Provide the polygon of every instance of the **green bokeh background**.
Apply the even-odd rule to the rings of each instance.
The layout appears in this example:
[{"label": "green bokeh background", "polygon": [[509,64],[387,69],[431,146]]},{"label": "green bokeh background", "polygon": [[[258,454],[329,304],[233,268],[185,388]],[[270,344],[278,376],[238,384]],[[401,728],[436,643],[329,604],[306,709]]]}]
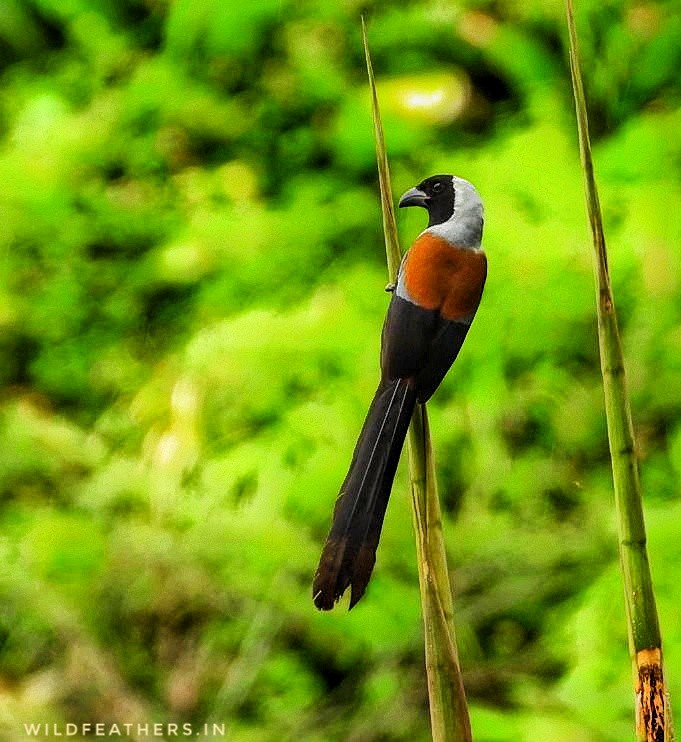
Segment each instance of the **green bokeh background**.
[{"label": "green bokeh background", "polygon": [[[633,738],[633,701],[595,330],[593,283],[566,55],[562,1],[535,0],[379,2],[279,0],[1,0],[0,22],[0,737],[24,740],[23,723],[221,721],[231,740],[427,740],[429,732],[415,554],[404,466],[398,473],[372,583],[357,609],[320,614],[311,606],[310,585],[337,491],[376,381],[386,273],[359,15],[366,12],[396,195],[434,172],[454,172],[476,183],[485,201],[489,277],[483,302],[464,350],[430,407],[455,599],[457,635],[477,742],[611,742]],[[642,468],[650,551],[672,695],[681,699],[681,614],[678,582],[681,559],[681,82],[681,17],[677,0],[576,3],[597,165]],[[423,212],[398,214],[405,246],[424,227]]]}]

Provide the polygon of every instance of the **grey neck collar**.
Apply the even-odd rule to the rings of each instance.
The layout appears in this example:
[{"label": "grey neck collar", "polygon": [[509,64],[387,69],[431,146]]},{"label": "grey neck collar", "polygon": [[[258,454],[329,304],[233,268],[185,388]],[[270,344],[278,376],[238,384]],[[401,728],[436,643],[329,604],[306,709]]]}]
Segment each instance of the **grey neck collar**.
[{"label": "grey neck collar", "polygon": [[484,219],[484,208],[480,197],[474,186],[466,180],[453,176],[453,184],[455,195],[453,215],[446,221],[429,227],[423,232],[436,235],[457,246],[475,250],[480,249]]}]

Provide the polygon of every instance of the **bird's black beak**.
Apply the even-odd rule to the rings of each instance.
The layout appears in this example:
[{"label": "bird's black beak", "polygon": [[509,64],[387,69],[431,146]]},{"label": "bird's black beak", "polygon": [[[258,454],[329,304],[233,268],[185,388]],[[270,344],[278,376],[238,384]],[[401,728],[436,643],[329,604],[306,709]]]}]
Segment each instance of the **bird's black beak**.
[{"label": "bird's black beak", "polygon": [[400,199],[398,205],[400,207],[416,206],[427,207],[429,199],[425,192],[424,192],[418,188],[414,187],[404,193]]}]

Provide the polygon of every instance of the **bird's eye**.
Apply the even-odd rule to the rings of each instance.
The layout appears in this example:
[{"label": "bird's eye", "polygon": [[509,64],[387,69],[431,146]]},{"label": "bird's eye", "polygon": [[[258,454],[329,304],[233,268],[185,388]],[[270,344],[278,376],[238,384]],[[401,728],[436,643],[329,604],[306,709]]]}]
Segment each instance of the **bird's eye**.
[{"label": "bird's eye", "polygon": [[441,192],[443,188],[443,186],[441,182],[437,182],[433,184],[432,188],[433,194],[437,194]]}]

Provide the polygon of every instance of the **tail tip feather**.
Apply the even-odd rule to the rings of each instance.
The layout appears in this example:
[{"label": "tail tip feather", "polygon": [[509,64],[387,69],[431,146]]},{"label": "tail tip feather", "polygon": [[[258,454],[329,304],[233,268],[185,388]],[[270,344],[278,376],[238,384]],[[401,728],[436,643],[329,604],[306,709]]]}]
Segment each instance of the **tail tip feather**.
[{"label": "tail tip feather", "polygon": [[314,605],[320,610],[331,610],[342,595],[349,583],[349,576],[343,576],[343,558],[345,551],[345,543],[340,543],[334,539],[328,539],[320,559],[319,565],[313,581],[312,592]]},{"label": "tail tip feather", "polygon": [[320,564],[313,580],[312,595],[315,606],[320,610],[331,610],[350,586],[351,591],[349,609],[353,608],[364,594],[375,564],[375,548],[365,543],[360,549],[358,553],[352,561],[352,573],[347,568],[351,565],[345,564],[336,542],[330,542],[324,550]]}]

